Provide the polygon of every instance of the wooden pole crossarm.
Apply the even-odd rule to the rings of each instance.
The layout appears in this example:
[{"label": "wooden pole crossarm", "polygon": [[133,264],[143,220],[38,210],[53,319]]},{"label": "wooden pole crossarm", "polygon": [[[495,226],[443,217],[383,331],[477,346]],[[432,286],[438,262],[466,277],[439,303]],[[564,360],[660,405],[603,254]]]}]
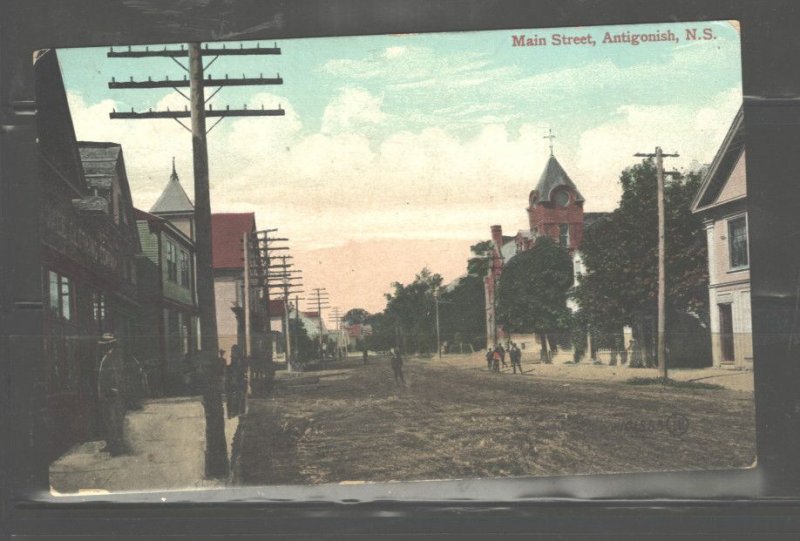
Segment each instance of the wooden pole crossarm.
[{"label": "wooden pole crossarm", "polygon": [[[126,112],[120,112],[114,111],[109,114],[111,119],[167,119],[188,118],[192,117],[190,111],[168,111]],[[286,112],[282,109],[226,109],[222,110],[210,109],[205,111],[207,117],[248,117],[271,116],[284,116]]]},{"label": "wooden pole crossarm", "polygon": [[[189,87],[190,83],[188,79],[163,79],[165,80],[129,81],[115,81],[113,80],[108,83],[108,89],[144,89]],[[205,86],[249,86],[272,85],[279,85],[283,84],[283,79],[279,76],[270,78],[260,77],[216,78],[207,77],[204,81]]]},{"label": "wooden pole crossarm", "polygon": [[[107,52],[107,58],[140,58],[163,57],[170,57],[175,58],[188,57],[188,49],[171,49],[165,48],[161,50],[150,50],[146,48],[145,50],[130,50],[116,51],[112,49]],[[202,49],[202,55],[229,56],[268,55],[280,55],[282,50],[278,47],[253,47],[234,49],[204,46]]]}]

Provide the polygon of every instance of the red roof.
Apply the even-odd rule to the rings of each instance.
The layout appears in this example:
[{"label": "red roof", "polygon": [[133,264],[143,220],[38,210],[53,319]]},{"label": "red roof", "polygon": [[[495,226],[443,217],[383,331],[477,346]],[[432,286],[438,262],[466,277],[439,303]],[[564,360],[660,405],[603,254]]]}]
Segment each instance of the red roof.
[{"label": "red roof", "polygon": [[243,235],[256,230],[254,213],[220,213],[211,215],[212,235],[212,269],[244,269],[242,243]]}]

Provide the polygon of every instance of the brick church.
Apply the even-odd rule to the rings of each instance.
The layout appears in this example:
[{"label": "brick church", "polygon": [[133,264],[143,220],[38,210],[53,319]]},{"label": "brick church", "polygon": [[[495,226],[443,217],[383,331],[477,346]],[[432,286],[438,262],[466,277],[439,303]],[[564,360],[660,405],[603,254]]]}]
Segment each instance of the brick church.
[{"label": "brick church", "polygon": [[547,236],[568,249],[576,267],[576,272],[580,272],[580,258],[578,252],[582,239],[584,228],[605,213],[584,213],[584,199],[575,184],[555,157],[551,146],[549,158],[536,186],[530,193],[528,201],[529,230],[519,230],[515,236],[505,236],[500,225],[491,225],[492,249],[490,270],[484,281],[486,303],[487,345],[491,345],[508,338],[502,327],[496,323],[496,305],[495,292],[505,264],[518,253],[531,248],[538,237]]}]

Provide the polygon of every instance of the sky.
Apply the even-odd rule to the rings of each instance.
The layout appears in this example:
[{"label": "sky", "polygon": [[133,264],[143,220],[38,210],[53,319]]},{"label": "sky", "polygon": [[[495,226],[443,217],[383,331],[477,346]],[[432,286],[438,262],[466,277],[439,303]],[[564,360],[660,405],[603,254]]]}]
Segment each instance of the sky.
[{"label": "sky", "polygon": [[[208,135],[212,212],[255,212],[259,229],[276,228],[289,242],[296,266],[303,270],[305,288],[326,287],[333,306],[381,311],[393,280],[408,284],[425,265],[449,282],[465,272],[470,245],[488,238],[491,224],[500,224],[508,235],[527,227],[526,198],[536,184],[550,152],[547,132],[552,128],[554,153],[584,196],[586,212],[613,210],[620,196],[619,172],[636,162],[635,152],[652,152],[656,146],[681,155],[668,165],[686,170],[711,161],[742,100],[739,34],[734,23],[717,22],[537,30],[533,29],[301,39],[257,42],[281,47],[281,56],[221,57],[205,72],[214,76],[282,76],[283,86],[224,88],[208,102],[213,106],[284,108],[286,116],[226,119]],[[109,80],[183,78],[184,70],[169,58],[129,59],[106,58],[107,47],[58,51],[78,140],[121,142],[135,206],[148,211],[168,181],[173,155],[185,190],[193,197],[190,133],[173,120],[109,120],[111,110],[182,109],[189,102],[172,90],[109,90]],[[638,43],[602,43],[605,36],[658,33],[673,32],[675,40]],[[592,36],[594,44],[559,45],[556,36]],[[686,29],[709,29],[712,40],[686,40]],[[513,37],[524,34],[546,45],[513,47]]]}]

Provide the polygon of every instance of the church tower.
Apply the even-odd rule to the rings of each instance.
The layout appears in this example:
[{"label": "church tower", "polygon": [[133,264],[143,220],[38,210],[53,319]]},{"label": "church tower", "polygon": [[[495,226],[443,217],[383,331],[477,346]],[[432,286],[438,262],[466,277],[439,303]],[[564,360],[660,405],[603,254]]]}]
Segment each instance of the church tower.
[{"label": "church tower", "polygon": [[534,238],[541,236],[550,236],[556,243],[568,248],[571,254],[579,247],[582,239],[584,220],[584,213],[583,209],[584,199],[573,182],[553,154],[552,135],[546,136],[551,139],[550,156],[543,172],[536,187],[529,195],[529,205],[527,209],[531,233]]},{"label": "church tower", "polygon": [[157,201],[151,209],[150,213],[163,218],[170,222],[190,239],[194,241],[195,221],[194,206],[184,190],[179,180],[175,167],[175,160],[173,156],[172,165],[172,172],[167,185]]}]

